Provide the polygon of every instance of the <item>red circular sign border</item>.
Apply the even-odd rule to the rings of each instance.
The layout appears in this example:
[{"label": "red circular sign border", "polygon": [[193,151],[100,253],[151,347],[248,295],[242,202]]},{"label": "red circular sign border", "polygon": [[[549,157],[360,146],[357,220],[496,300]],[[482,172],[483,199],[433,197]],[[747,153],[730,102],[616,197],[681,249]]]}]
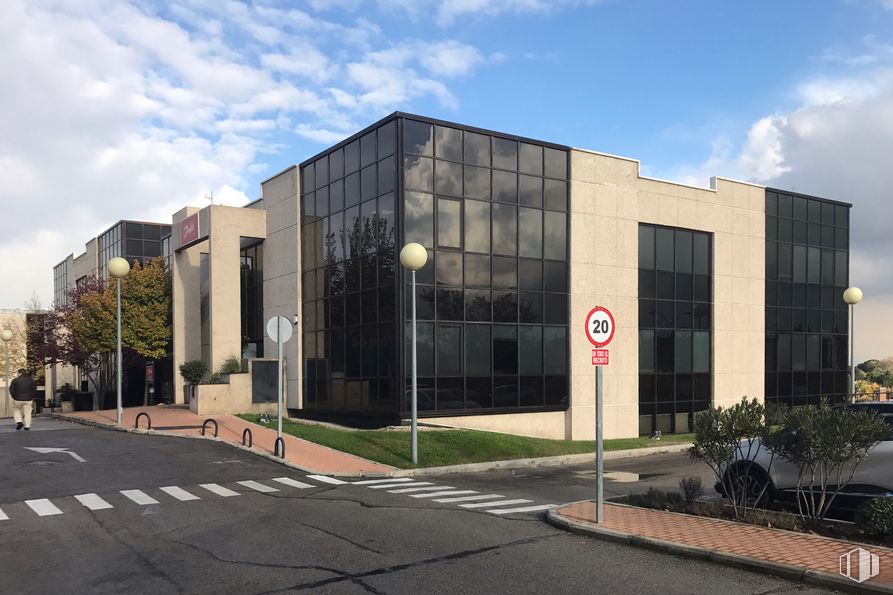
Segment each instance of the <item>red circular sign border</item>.
[{"label": "red circular sign border", "polygon": [[[599,348],[607,346],[612,340],[616,330],[616,324],[612,314],[609,310],[601,306],[597,306],[588,313],[584,322],[584,328],[586,336],[589,341],[594,347]],[[588,328],[588,321],[594,312],[598,311],[605,312],[611,321],[611,332],[606,342],[597,342],[593,340]]]}]

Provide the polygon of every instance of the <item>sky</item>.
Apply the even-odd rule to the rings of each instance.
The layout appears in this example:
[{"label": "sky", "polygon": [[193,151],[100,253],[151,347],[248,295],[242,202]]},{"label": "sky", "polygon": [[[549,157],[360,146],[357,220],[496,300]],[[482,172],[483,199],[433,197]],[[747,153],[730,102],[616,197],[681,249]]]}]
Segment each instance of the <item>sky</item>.
[{"label": "sky", "polygon": [[121,219],[165,221],[184,205],[205,206],[212,192],[216,204],[240,205],[260,196],[259,182],[398,109],[461,123],[639,159],[644,175],[706,186],[713,174],[852,202],[852,283],[862,287],[866,299],[857,307],[856,360],[893,355],[893,215],[893,0],[844,0],[723,2],[719,0],[313,0],[297,1],[3,0],[0,4],[0,158],[0,308],[20,308],[35,292],[44,306],[52,305],[52,265],[84,251],[84,243]]}]

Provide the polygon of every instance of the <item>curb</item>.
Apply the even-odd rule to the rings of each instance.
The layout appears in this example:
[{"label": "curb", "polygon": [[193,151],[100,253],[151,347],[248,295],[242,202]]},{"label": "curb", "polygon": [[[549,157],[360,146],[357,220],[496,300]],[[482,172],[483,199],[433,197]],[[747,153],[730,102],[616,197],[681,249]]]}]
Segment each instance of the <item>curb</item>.
[{"label": "curb", "polygon": [[388,477],[388,473],[333,473],[319,470],[289,462],[270,453],[251,448],[213,436],[189,435],[161,430],[148,430],[137,428],[126,428],[75,417],[70,417],[60,413],[50,413],[51,417],[62,420],[102,429],[135,434],[161,436],[189,439],[208,440],[217,442],[269,460],[284,466],[312,474],[343,478]]},{"label": "curb", "polygon": [[[893,587],[869,582],[858,583],[839,576],[804,568],[721,551],[638,535],[601,527],[568,518],[560,514],[556,508],[547,512],[546,519],[551,525],[573,533],[614,542],[721,564],[744,570],[777,576],[784,579],[833,589],[851,593],[866,593],[893,594]],[[581,503],[589,500],[565,504],[562,508],[575,504]]]},{"label": "curb", "polygon": [[[474,473],[493,470],[563,466],[590,462],[595,463],[595,452],[578,454],[484,462],[434,467],[427,467],[411,469],[399,469],[390,473],[391,477],[398,477],[425,476],[458,473]],[[604,452],[604,460],[616,460],[641,457],[656,454],[681,452],[690,447],[690,443],[662,446],[610,451]]]}]

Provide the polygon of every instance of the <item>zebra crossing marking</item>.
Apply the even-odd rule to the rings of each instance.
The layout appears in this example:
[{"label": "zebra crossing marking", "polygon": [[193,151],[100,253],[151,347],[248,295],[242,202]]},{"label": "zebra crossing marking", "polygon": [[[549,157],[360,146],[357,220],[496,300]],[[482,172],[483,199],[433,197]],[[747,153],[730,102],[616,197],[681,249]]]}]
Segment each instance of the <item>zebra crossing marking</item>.
[{"label": "zebra crossing marking", "polygon": [[201,499],[197,496],[188,492],[185,490],[177,486],[168,486],[159,488],[161,490],[178,500],[183,501],[187,501],[198,500]]},{"label": "zebra crossing marking", "polygon": [[38,516],[50,516],[63,514],[64,513],[48,499],[42,499],[26,500],[25,504],[29,506]]},{"label": "zebra crossing marking", "polygon": [[256,491],[263,493],[267,493],[278,492],[278,488],[271,487],[258,482],[253,480],[246,480],[237,482],[239,484],[249,488]]},{"label": "zebra crossing marking", "polygon": [[88,493],[73,496],[84,506],[90,510],[101,510],[114,508],[113,506],[95,493]]},{"label": "zebra crossing marking", "polygon": [[218,484],[214,483],[209,483],[207,484],[199,484],[199,486],[213,493],[223,497],[230,497],[242,495],[240,493],[224,487]]},{"label": "zebra crossing marking", "polygon": [[140,490],[121,490],[120,493],[137,504],[140,505],[144,505],[159,504],[158,500],[155,499]]}]

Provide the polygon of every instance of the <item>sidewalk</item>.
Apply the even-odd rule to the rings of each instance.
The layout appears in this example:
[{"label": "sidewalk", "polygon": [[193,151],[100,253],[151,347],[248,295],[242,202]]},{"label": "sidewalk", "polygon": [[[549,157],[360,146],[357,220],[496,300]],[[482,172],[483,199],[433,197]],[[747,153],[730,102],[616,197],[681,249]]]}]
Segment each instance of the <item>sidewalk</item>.
[{"label": "sidewalk", "polygon": [[[214,419],[219,425],[218,440],[241,446],[243,430],[250,427],[253,440],[253,450],[272,456],[276,431],[246,421],[231,415],[197,416],[184,406],[161,405],[157,406],[125,408],[123,420],[123,429],[133,431],[135,419],[143,411],[151,417],[152,433],[192,436],[201,436],[200,426],[207,419]],[[392,467],[351,455],[283,433],[285,448],[285,461],[303,470],[319,474],[345,476],[385,476],[394,470]],[[56,414],[59,418],[116,428],[116,410],[102,410],[96,411]],[[145,433],[146,421],[144,416],[140,421],[140,431]],[[213,425],[209,423],[206,435],[213,436]],[[181,426],[197,426],[192,428],[185,428]]]},{"label": "sidewalk", "polygon": [[606,503],[603,525],[594,524],[595,504],[591,501],[575,503],[549,512],[549,521],[553,524],[579,533],[723,563],[760,572],[775,574],[791,579],[852,591],[893,593],[893,550],[875,545],[860,546],[879,556],[880,575],[860,584],[839,574],[841,557],[860,545],[824,537],[677,513]]}]

